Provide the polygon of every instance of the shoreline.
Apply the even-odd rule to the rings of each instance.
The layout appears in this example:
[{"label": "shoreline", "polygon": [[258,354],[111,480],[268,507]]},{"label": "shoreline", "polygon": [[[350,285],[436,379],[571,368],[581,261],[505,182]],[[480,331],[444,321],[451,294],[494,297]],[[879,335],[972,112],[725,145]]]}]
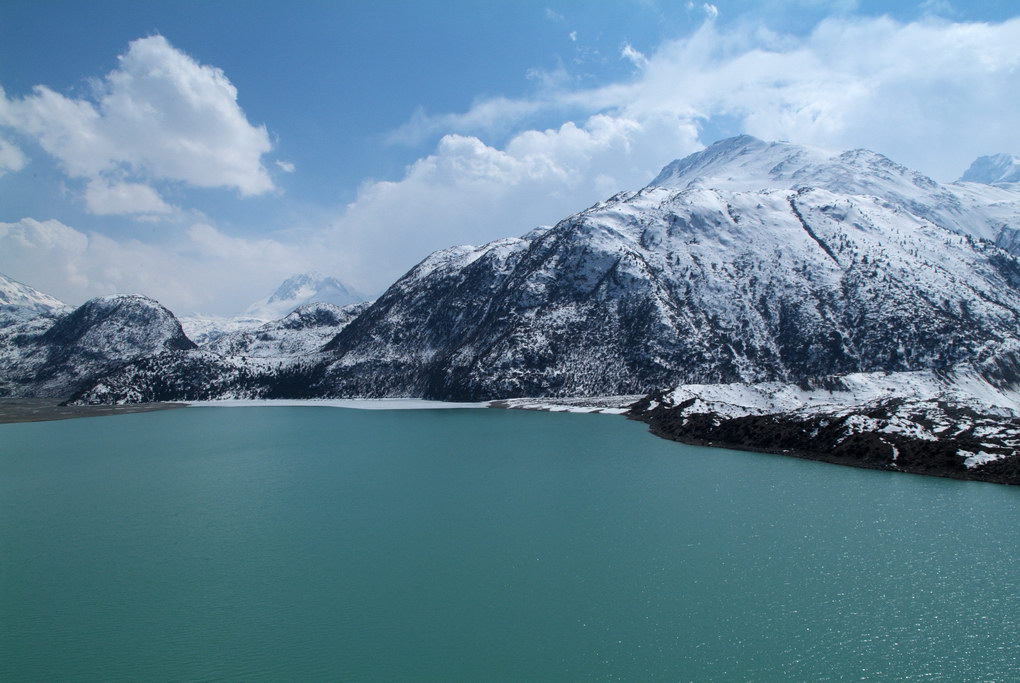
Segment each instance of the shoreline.
[{"label": "shoreline", "polygon": [[0,398],[0,424],[50,421],[137,413],[193,407],[238,408],[253,407],[325,407],[361,410],[437,410],[460,409],[509,409],[554,412],[624,414],[636,397],[590,397],[549,399],[527,398],[502,399],[474,402],[456,402],[401,398],[373,399],[364,398],[350,399],[235,399],[117,404],[63,405],[63,400],[51,398]]},{"label": "shoreline", "polygon": [[20,398],[1,398],[0,403],[0,424],[14,424],[19,423],[52,421],[92,417],[97,417],[177,409],[187,407],[187,403],[171,402],[123,404],[113,404],[74,406],[63,405],[60,399]]}]

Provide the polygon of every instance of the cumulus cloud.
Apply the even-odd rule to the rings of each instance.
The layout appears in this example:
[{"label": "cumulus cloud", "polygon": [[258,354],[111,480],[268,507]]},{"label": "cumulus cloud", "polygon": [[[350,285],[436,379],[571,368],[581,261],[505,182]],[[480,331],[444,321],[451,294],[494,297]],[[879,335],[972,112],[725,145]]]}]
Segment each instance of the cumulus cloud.
[{"label": "cumulus cloud", "polygon": [[0,137],[0,177],[8,172],[21,170],[26,165],[26,160],[24,155],[19,148]]},{"label": "cumulus cloud", "polygon": [[[40,84],[24,97],[9,97],[0,88],[0,124],[31,138],[58,161],[67,175],[111,184],[114,177],[128,176],[135,181],[178,181],[192,186],[233,188],[245,196],[262,194],[274,188],[261,157],[272,149],[266,128],[250,124],[237,101],[237,90],[220,69],[200,64],[174,47],[161,35],[134,40],[118,59],[118,67],[96,82],[92,99],[73,99]],[[155,190],[147,192],[136,187],[123,191],[154,206]],[[109,211],[117,202],[99,203]],[[131,214],[134,203],[124,201]],[[93,183],[87,184],[94,197]]]}]

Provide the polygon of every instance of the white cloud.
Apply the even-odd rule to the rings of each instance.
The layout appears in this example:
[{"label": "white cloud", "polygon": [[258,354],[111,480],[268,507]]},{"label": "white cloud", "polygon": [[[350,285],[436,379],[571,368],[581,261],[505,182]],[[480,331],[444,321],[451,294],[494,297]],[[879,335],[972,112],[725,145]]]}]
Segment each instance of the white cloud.
[{"label": "white cloud", "polygon": [[[548,107],[548,101],[525,99],[514,99],[503,97],[497,97],[478,100],[465,114],[450,113],[433,116],[425,113],[423,109],[416,110],[409,121],[390,133],[386,138],[388,143],[415,145],[419,144],[431,136],[451,132],[482,131],[492,134],[501,134],[509,128],[511,122],[523,119]],[[532,72],[537,79],[539,71]],[[541,72],[543,76],[548,76],[547,72]]]},{"label": "white cloud", "polygon": [[19,148],[6,140],[0,137],[0,176],[11,171],[20,171],[26,164],[25,156]]},{"label": "white cloud", "polygon": [[89,181],[85,191],[86,206],[91,213],[99,215],[154,214],[163,214],[171,212],[172,208],[164,202],[157,192],[151,187],[142,183],[119,182],[110,182],[97,178]]},{"label": "white cloud", "polygon": [[624,45],[624,46],[621,52],[621,57],[626,59],[633,63],[635,67],[642,68],[647,65],[647,59],[644,54],[634,48],[628,43]]},{"label": "white cloud", "polygon": [[[479,102],[465,113],[428,117],[420,112],[402,132],[447,132],[433,153],[411,165],[402,180],[367,184],[323,237],[323,252],[338,252],[339,270],[365,289],[382,286],[431,250],[458,243],[475,243],[525,232],[535,224],[553,222],[619,190],[641,187],[666,163],[701,147],[696,130],[718,116],[763,139],[786,139],[833,149],[870,148],[943,180],[954,180],[979,152],[1020,150],[1020,77],[1020,19],[998,24],[899,23],[888,18],[837,17],[824,21],[805,37],[786,35],[748,24],[719,28],[713,6],[705,5],[706,20],[694,35],[664,44],[651,55],[624,55],[643,66],[631,80],[591,89],[551,88],[523,99],[494,98]],[[497,147],[484,141],[539,114],[550,117],[562,112],[585,112],[577,118],[550,130],[527,130]]]},{"label": "white cloud", "polygon": [[718,9],[715,5],[708,3],[704,3],[702,8],[706,16],[710,21],[714,20],[718,17],[719,13]]},{"label": "white cloud", "polygon": [[13,223],[0,222],[0,272],[73,304],[79,304],[90,297],[115,293],[140,293],[153,297],[178,314],[189,314],[196,311],[218,314],[234,314],[273,290],[286,277],[309,269],[310,264],[297,246],[283,244],[272,239],[250,240],[228,236],[206,224],[198,224],[160,244],[152,244],[133,239],[113,239],[95,232],[84,233],[56,220],[41,221],[25,218]]},{"label": "white cloud", "polygon": [[275,163],[283,172],[288,173],[292,173],[295,171],[296,167],[294,163],[280,160],[276,160]]},{"label": "white cloud", "polygon": [[565,19],[563,15],[547,7],[545,10],[545,15],[547,19],[557,22],[561,23],[565,21]]},{"label": "white cloud", "polygon": [[569,31],[568,36],[572,42],[576,42],[578,37],[577,31]]},{"label": "white cloud", "polygon": [[237,90],[220,69],[200,64],[171,45],[164,37],[157,35],[130,42],[127,52],[119,57],[118,67],[96,83],[94,100],[68,98],[41,84],[25,97],[8,97],[0,88],[0,124],[37,140],[41,147],[56,158],[69,176],[93,179],[128,174],[132,180],[174,180],[194,186],[235,188],[243,195],[258,195],[273,189],[272,181],[260,158],[272,148],[265,127],[250,124],[237,102]]},{"label": "white cloud", "polygon": [[[485,136],[501,130],[512,130],[531,117],[566,112],[583,117],[597,113],[637,121],[660,115],[674,115],[691,122],[725,117],[747,132],[766,139],[785,139],[836,149],[868,147],[944,180],[955,179],[979,153],[1020,150],[1020,84],[1020,18],[997,24],[927,21],[903,24],[888,18],[834,17],[820,23],[806,37],[781,34],[747,22],[721,28],[711,21],[711,9],[708,17],[694,35],[666,43],[651,54],[625,53],[625,57],[644,65],[632,80],[589,89],[566,88],[569,78],[559,78],[559,87],[522,99],[494,98],[480,102],[464,113],[419,118],[407,127]],[[669,161],[670,150],[661,148],[659,161]]]}]

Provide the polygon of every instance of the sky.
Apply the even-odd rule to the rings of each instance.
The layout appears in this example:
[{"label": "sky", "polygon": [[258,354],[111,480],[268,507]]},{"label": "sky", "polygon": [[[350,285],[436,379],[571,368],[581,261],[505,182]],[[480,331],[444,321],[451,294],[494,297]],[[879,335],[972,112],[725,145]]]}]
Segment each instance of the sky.
[{"label": "sky", "polygon": [[179,314],[238,314],[294,273],[313,271],[337,277],[373,297],[432,251],[459,244],[481,244],[556,222],[620,191],[643,187],[666,164],[740,132],[840,151],[864,146],[944,182],[954,181],[978,155],[1020,151],[1020,5],[1013,0],[869,2],[865,0],[619,0],[615,2],[445,1],[111,1],[6,0],[0,4],[0,272],[75,305],[91,297],[118,292],[148,294]]}]

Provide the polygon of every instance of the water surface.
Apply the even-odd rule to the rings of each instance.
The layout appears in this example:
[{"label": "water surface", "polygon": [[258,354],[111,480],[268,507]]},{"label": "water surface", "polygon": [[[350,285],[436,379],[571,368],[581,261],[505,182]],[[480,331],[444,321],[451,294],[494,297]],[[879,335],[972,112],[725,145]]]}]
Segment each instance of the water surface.
[{"label": "water surface", "polygon": [[0,425],[0,680],[707,680],[819,680],[849,678],[1017,679],[1020,675],[1020,539],[1017,488],[869,471],[774,456],[684,446],[647,435],[644,425],[618,417],[491,410],[387,411],[276,407],[233,409],[204,408],[47,423]]}]

